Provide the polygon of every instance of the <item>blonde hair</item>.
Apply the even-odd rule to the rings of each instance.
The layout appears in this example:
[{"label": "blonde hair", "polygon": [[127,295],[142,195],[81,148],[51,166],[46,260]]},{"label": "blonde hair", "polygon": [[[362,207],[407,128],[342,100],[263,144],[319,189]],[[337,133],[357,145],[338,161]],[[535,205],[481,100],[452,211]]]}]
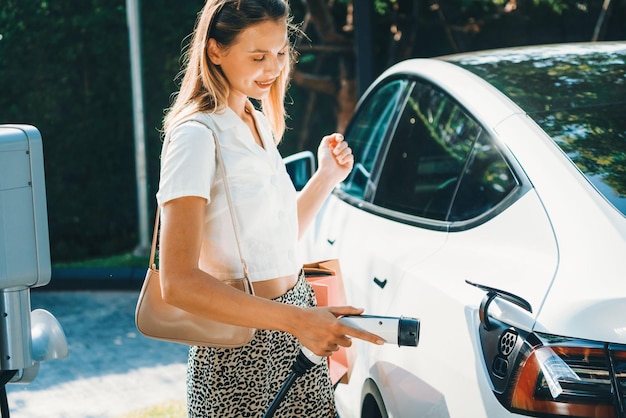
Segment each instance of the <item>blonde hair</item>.
[{"label": "blonde hair", "polygon": [[[207,0],[197,20],[189,47],[183,55],[183,69],[179,75],[184,75],[180,87],[173,104],[168,110],[164,119],[164,132],[166,132],[184,118],[196,112],[216,112],[226,108],[230,85],[219,67],[212,63],[208,56],[207,47],[209,38],[214,38],[221,47],[227,48],[235,42],[237,35],[247,27],[269,20],[284,20],[288,24],[288,28],[292,29],[289,7],[285,0]],[[290,48],[290,58],[271,87],[268,95],[261,100],[262,110],[269,122],[273,132],[276,143],[280,142],[285,130],[285,115],[284,100],[294,59],[292,48]]]}]

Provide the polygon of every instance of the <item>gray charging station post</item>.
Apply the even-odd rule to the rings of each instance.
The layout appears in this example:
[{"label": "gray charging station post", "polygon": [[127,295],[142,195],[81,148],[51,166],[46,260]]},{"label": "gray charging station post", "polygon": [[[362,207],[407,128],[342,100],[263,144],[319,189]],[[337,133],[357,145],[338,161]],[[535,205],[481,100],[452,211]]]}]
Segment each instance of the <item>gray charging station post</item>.
[{"label": "gray charging station post", "polygon": [[66,357],[68,353],[67,341],[59,323],[49,312],[39,309],[31,312],[30,289],[48,284],[51,277],[51,269],[43,156],[42,136],[36,127],[28,125],[0,125],[0,385],[2,409],[2,417],[9,417],[5,384],[10,383],[30,383],[37,375],[40,361]]}]

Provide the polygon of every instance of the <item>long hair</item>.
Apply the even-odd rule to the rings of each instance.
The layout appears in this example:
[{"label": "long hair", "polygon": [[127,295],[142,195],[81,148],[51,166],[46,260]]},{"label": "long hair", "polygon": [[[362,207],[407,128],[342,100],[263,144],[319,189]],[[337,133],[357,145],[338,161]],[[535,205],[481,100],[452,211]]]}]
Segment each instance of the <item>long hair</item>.
[{"label": "long hair", "polygon": [[[207,0],[197,20],[189,47],[183,55],[183,69],[179,75],[184,75],[180,87],[173,104],[167,112],[164,121],[164,133],[179,121],[194,112],[213,112],[220,111],[227,107],[227,101],[229,94],[229,83],[221,71],[208,57],[207,46],[209,38],[214,38],[221,47],[227,48],[235,42],[238,34],[248,27],[268,20],[285,21],[292,31],[290,11],[286,0]],[[261,107],[271,126],[276,143],[280,142],[285,130],[285,115],[284,100],[294,59],[293,50],[290,46],[289,60],[271,87],[269,93],[261,101]]]}]

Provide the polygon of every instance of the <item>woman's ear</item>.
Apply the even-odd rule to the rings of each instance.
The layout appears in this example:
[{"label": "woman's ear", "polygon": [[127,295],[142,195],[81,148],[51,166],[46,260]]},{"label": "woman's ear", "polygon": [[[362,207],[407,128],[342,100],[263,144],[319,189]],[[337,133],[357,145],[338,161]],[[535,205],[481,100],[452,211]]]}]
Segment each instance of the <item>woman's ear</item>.
[{"label": "woman's ear", "polygon": [[210,60],[214,65],[220,65],[221,63],[221,49],[214,38],[209,38],[207,45],[207,53]]}]

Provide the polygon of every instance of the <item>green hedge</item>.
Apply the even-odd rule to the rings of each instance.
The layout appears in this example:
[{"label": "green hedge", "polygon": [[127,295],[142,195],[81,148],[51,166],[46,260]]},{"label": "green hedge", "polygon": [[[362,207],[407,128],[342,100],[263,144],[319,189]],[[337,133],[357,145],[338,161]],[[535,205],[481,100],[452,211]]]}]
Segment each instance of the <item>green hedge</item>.
[{"label": "green hedge", "polygon": [[[52,262],[81,259],[124,252],[132,249],[138,243],[137,212],[128,37],[124,0],[62,0],[40,1],[4,0],[0,7],[0,123],[25,123],[37,126],[43,138]],[[153,196],[158,178],[159,130],[164,108],[168,107],[170,95],[176,88],[173,80],[178,71],[181,40],[191,31],[202,1],[169,2],[161,0],[142,1],[142,36],[145,107],[146,144],[149,164],[149,194]]]}]

